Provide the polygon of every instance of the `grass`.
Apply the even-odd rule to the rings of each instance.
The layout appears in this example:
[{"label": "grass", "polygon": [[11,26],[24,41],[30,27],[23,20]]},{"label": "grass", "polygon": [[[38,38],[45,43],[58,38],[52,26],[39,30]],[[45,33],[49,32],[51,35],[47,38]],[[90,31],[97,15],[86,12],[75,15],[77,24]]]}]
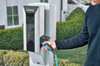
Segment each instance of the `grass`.
[{"label": "grass", "polygon": [[83,65],[85,61],[86,57],[87,46],[83,47],[74,49],[65,50],[61,50],[57,51],[57,54],[58,58],[62,59],[66,59],[70,61],[68,62],[75,63]]}]

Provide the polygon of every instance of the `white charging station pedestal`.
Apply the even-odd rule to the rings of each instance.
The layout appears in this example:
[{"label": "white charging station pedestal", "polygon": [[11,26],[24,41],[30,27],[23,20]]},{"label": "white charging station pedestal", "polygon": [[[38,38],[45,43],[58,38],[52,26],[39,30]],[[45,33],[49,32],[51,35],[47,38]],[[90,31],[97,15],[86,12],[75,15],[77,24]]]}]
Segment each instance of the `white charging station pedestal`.
[{"label": "white charging station pedestal", "polygon": [[34,47],[34,52],[30,51],[28,51],[29,53],[29,66],[53,66],[54,64],[54,60],[53,55],[52,53],[47,56],[49,57],[48,64],[44,65],[43,57],[41,55],[40,50],[41,52],[40,47],[40,38],[42,35],[46,35],[50,37],[52,39],[50,40],[55,40],[56,38],[56,7],[54,5],[50,5],[47,3],[32,3],[34,4],[29,4],[24,6],[23,8],[24,16],[23,32],[24,44],[24,50],[27,50],[27,44],[29,40],[34,40],[34,45],[33,49]]}]

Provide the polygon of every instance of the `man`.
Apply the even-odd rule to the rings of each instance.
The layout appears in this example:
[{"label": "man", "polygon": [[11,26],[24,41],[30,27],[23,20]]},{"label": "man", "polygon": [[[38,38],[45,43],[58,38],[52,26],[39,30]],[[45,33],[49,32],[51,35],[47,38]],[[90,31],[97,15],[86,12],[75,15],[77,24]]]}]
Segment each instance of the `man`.
[{"label": "man", "polygon": [[57,48],[58,49],[70,49],[84,46],[84,45],[88,44],[88,49],[87,58],[84,66],[100,66],[100,0],[91,0],[91,5],[88,9],[86,13],[84,25],[82,30],[80,34],[74,37],[68,39],[62,40],[59,42],[58,41],[54,42],[50,42],[53,49]]}]

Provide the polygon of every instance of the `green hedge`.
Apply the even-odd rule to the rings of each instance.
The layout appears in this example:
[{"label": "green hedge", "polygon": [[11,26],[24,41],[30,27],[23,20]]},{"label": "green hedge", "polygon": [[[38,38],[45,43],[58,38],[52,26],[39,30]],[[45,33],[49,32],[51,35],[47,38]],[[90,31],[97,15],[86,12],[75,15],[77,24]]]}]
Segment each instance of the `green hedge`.
[{"label": "green hedge", "polygon": [[7,49],[11,50],[9,49],[14,50],[21,50],[23,47],[23,33],[22,28],[13,28],[15,29],[10,29],[0,30],[0,49],[2,49],[9,50]]},{"label": "green hedge", "polygon": [[62,39],[71,37],[79,33],[82,27],[84,19],[84,14],[83,10],[82,10],[79,8],[78,8],[74,10],[68,18],[67,18],[65,22],[58,22],[57,25],[57,40],[61,40]]}]

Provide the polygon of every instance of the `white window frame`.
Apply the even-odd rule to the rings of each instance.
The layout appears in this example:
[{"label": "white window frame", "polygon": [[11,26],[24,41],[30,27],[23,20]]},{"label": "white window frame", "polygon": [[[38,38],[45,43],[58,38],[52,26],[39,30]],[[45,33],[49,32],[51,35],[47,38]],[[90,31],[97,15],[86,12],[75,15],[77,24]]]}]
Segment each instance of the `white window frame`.
[{"label": "white window frame", "polygon": [[[7,9],[8,11],[8,8],[11,8],[11,14],[8,14],[7,12],[7,26],[15,26],[19,25],[19,20],[18,7],[16,6],[8,6]],[[16,17],[18,18],[17,22],[18,20],[18,24],[15,24],[14,16],[15,17]],[[8,18],[11,17],[11,22],[13,23],[9,24],[8,19]],[[18,13],[14,14],[14,9],[16,7],[17,12]]]}]

